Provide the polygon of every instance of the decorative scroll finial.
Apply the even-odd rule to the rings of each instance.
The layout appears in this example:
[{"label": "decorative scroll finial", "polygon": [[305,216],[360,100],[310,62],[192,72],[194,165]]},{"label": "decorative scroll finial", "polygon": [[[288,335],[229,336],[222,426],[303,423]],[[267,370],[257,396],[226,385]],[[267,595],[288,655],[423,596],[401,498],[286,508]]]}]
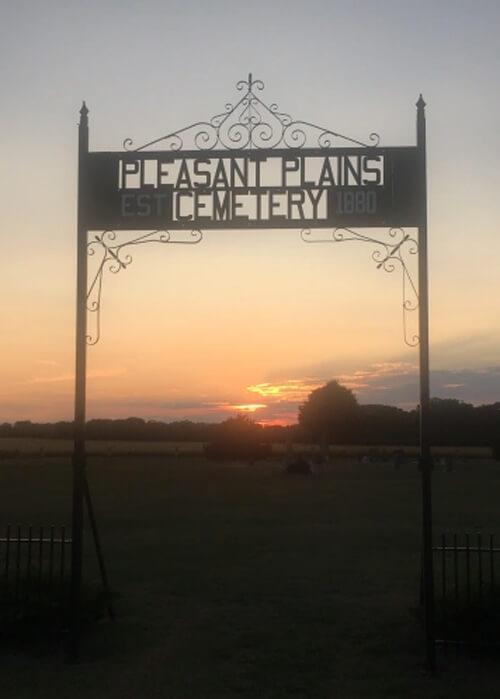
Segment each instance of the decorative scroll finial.
[{"label": "decorative scroll finial", "polygon": [[289,114],[280,111],[276,103],[266,104],[257,93],[264,90],[263,80],[253,79],[253,74],[249,72],[247,80],[239,80],[235,88],[244,94],[235,104],[227,103],[224,111],[205,121],[200,121],[156,139],[138,147],[134,146],[132,139],[126,139],[123,144],[126,150],[139,151],[161,144],[163,148],[174,151],[183,150],[206,150],[221,149],[226,150],[296,148],[330,148],[339,141],[339,145],[354,145],[362,147],[378,146],[379,138],[376,133],[371,133],[366,143],[303,120],[293,120]]}]

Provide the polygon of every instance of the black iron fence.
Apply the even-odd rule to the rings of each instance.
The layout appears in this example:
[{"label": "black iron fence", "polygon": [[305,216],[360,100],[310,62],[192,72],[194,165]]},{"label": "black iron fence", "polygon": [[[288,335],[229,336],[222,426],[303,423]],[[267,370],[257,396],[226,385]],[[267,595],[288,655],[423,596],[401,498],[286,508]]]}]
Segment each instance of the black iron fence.
[{"label": "black iron fence", "polygon": [[72,540],[64,527],[26,527],[7,525],[0,539],[0,608],[1,620],[26,617],[31,614],[56,608],[64,608],[67,602]]},{"label": "black iron fence", "polygon": [[436,601],[436,642],[440,644],[456,646],[500,647],[500,549],[496,545],[492,534],[478,534],[442,534],[439,544],[433,546]]}]

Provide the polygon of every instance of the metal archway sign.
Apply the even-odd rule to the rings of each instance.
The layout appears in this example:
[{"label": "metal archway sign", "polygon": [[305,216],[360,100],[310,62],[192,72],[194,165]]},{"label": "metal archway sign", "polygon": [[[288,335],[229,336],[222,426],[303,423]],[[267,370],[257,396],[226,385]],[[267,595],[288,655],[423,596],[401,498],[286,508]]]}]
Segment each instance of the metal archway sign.
[{"label": "metal archway sign", "polygon": [[[366,143],[280,112],[276,104],[267,105],[259,95],[265,85],[250,75],[235,86],[241,95],[235,104],[227,104],[223,112],[206,121],[197,122],[137,147],[127,138],[121,151],[89,152],[88,109],[83,102],[79,127],[75,423],[73,463],[73,539],[71,597],[71,655],[77,657],[80,631],[80,603],[82,572],[84,499],[86,498],[104,580],[105,574],[86,477],[85,423],[86,417],[86,346],[99,341],[101,293],[104,271],[118,272],[131,264],[131,247],[151,242],[167,244],[196,244],[202,240],[202,229],[282,228],[300,229],[303,240],[316,243],[362,241],[376,245],[373,257],[378,266],[392,272],[395,262],[402,267],[404,288],[403,315],[418,308],[419,332],[408,342],[420,348],[420,462],[422,477],[423,569],[427,662],[431,669],[435,668],[432,545],[431,458],[429,436],[429,368],[426,155],[425,103],[421,95],[417,103],[417,138],[414,146],[381,147],[378,135],[371,133]],[[407,269],[402,250],[418,255],[418,291]],[[391,228],[388,242],[353,228]],[[88,284],[87,256],[98,256],[97,271]],[[116,231],[143,232],[122,240],[117,237]],[[418,228],[418,241],[402,230],[406,227]],[[88,333],[87,313],[96,318],[95,329]],[[333,231],[325,237],[317,237],[314,231],[329,228]],[[408,288],[414,296],[413,302],[405,295]]]}]

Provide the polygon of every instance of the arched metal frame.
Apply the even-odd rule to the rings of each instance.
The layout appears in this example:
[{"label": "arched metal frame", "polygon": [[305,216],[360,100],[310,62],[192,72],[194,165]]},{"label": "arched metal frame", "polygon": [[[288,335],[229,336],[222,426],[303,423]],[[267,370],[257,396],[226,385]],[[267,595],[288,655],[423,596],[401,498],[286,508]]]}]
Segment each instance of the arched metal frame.
[{"label": "arched metal frame", "polygon": [[[136,147],[132,138],[126,138],[122,145],[127,152],[140,153],[161,145],[164,150],[173,152],[192,151],[208,152],[217,149],[229,151],[289,149],[294,152],[309,148],[327,149],[336,146],[354,145],[362,148],[372,148],[380,144],[380,136],[374,132],[370,133],[367,141],[362,141],[303,120],[295,120],[288,114],[280,111],[276,103],[266,104],[258,94],[264,90],[264,83],[249,74],[248,79],[239,81],[235,87],[243,95],[234,103],[226,103],[224,111],[205,121],[199,121]],[[400,268],[402,275],[402,306],[404,342],[411,347],[418,345],[418,335],[409,333],[407,315],[418,309],[418,291],[404,253],[413,256],[418,254],[418,241],[400,228],[390,228],[387,240],[375,238],[350,228],[338,228],[329,232],[306,229],[301,231],[302,241],[309,243],[336,243],[352,241],[368,243],[374,246],[372,257],[378,268],[391,273]],[[93,328],[87,336],[87,343],[94,346],[100,339],[100,319],[103,278],[106,271],[116,274],[130,265],[132,261],[131,250],[136,246],[151,242],[166,244],[195,244],[201,242],[203,235],[200,229],[194,229],[187,236],[178,231],[158,230],[121,240],[115,230],[105,230],[87,243],[87,256],[100,258],[87,292],[87,307]]]},{"label": "arched metal frame", "polygon": [[[80,605],[83,546],[83,499],[87,499],[99,556],[104,570],[86,478],[85,421],[86,407],[86,345],[95,345],[100,339],[100,316],[104,274],[108,271],[115,274],[127,268],[132,262],[131,250],[147,243],[194,245],[202,241],[202,230],[180,231],[156,230],[120,239],[114,230],[103,230],[89,241],[85,213],[87,185],[86,157],[88,153],[88,109],[83,102],[79,129],[78,241],[76,371],[75,398],[75,433],[73,463],[73,529],[70,650],[73,657],[77,657],[80,632]],[[372,258],[378,268],[390,273],[401,269],[403,296],[402,305],[404,340],[411,348],[420,345],[420,459],[422,475],[423,551],[423,581],[426,627],[426,654],[429,667],[435,668],[434,627],[434,598],[432,560],[432,537],[431,460],[428,425],[429,395],[426,168],[425,155],[425,104],[421,96],[417,104],[417,147],[420,152],[418,182],[422,198],[417,240],[401,228],[390,228],[387,239],[365,234],[350,228],[336,228],[328,232],[305,228],[300,234],[303,241],[314,244],[356,242],[364,242],[373,246]],[[248,79],[237,82],[236,89],[244,94],[235,104],[226,104],[225,110],[206,121],[200,121],[137,147],[131,139],[125,139],[123,146],[126,152],[143,152],[160,144],[168,151],[197,150],[201,152],[222,149],[230,152],[235,150],[329,148],[335,143],[363,148],[378,146],[380,140],[378,134],[370,133],[367,143],[318,126],[308,121],[293,120],[290,115],[280,111],[276,103],[266,105],[258,94],[264,89],[264,84],[249,74]],[[414,335],[408,331],[407,315],[417,310],[419,314],[419,333]],[[413,279],[405,255],[418,255],[418,286]],[[87,257],[98,259],[97,267],[89,284]],[[92,331],[87,331],[87,316],[94,320]]]}]

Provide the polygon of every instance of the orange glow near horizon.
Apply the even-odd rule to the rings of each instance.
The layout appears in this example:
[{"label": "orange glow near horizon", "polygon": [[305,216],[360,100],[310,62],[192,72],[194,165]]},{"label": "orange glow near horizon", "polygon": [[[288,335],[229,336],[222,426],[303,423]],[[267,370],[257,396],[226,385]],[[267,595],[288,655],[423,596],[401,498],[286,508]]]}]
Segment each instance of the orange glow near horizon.
[{"label": "orange glow near horizon", "polygon": [[294,419],[276,418],[274,419],[265,419],[257,420],[256,422],[263,427],[271,427],[276,426],[285,427],[291,425],[297,421]]}]

